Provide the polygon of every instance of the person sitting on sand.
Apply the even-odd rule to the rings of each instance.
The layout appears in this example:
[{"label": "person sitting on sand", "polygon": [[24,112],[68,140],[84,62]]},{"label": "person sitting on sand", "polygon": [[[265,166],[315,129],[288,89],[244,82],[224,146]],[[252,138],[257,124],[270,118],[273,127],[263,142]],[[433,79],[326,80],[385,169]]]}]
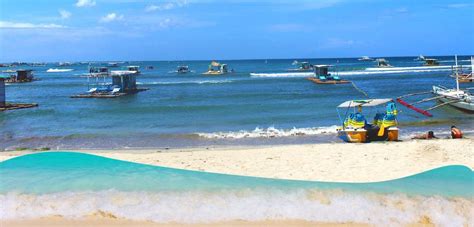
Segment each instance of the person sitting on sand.
[{"label": "person sitting on sand", "polygon": [[428,133],[426,134],[418,135],[411,138],[413,139],[436,139],[437,137],[435,136],[433,131],[428,131]]},{"label": "person sitting on sand", "polygon": [[459,139],[463,137],[463,134],[460,129],[459,129],[455,126],[453,126],[455,125],[451,126],[451,137],[454,139]]}]

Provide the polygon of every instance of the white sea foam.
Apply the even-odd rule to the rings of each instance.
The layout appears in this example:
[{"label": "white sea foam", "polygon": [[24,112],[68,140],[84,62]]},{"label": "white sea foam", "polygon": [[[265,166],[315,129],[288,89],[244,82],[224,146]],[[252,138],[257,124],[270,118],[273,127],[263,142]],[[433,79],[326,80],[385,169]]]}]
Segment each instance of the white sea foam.
[{"label": "white sea foam", "polygon": [[[423,73],[441,71],[451,71],[453,66],[421,66],[419,67],[402,67],[380,68],[367,68],[364,70],[353,71],[349,71],[331,72],[332,74],[341,76],[360,75],[367,75],[388,74],[392,74],[415,73]],[[305,77],[314,76],[314,72],[306,72],[304,73],[298,72],[294,73],[250,73],[251,77],[258,78],[278,78],[299,77]],[[471,67],[471,65],[462,65],[463,70]]]},{"label": "white sea foam", "polygon": [[157,81],[151,82],[137,82],[137,84],[144,85],[166,85],[185,84],[212,84],[229,83],[234,82],[231,80],[199,80],[195,81],[177,81],[161,82]]},{"label": "white sea foam", "polygon": [[73,69],[61,69],[51,68],[45,71],[48,72],[69,72],[75,70]]},{"label": "white sea foam", "polygon": [[250,73],[251,77],[258,78],[276,78],[283,77],[281,78],[288,77],[305,77],[312,76],[315,74],[312,72],[306,72],[304,73],[300,72],[296,72],[294,73]]},{"label": "white sea foam", "polygon": [[284,129],[278,129],[273,127],[269,127],[264,129],[258,127],[251,131],[242,130],[233,132],[232,131],[228,132],[200,133],[198,133],[199,136],[210,139],[230,139],[253,138],[268,138],[279,137],[302,136],[314,135],[327,134],[335,134],[338,126],[334,126],[324,127],[300,128]]},{"label": "white sea foam", "polygon": [[[430,70],[434,71],[439,70],[450,70],[455,66],[419,66],[415,67],[398,67],[378,68],[366,68],[366,71],[403,71],[422,70]],[[469,68],[472,66],[470,65],[459,65],[459,67],[465,68]]]},{"label": "white sea foam", "polygon": [[0,220],[25,219],[32,219],[59,215],[65,218],[79,218],[91,215],[102,216],[111,216],[131,220],[165,223],[173,222],[180,223],[203,223],[222,222],[236,220],[254,221],[275,220],[300,220],[331,223],[365,223],[377,226],[403,226],[420,222],[422,220],[428,220],[436,226],[474,226],[472,213],[474,205],[473,199],[463,198],[447,198],[436,196],[409,196],[398,194],[355,193],[339,191],[324,191],[312,189],[279,190],[274,189],[244,189],[228,191],[147,192],[124,192],[112,190],[95,192],[67,192],[37,195],[12,193],[0,194]]}]

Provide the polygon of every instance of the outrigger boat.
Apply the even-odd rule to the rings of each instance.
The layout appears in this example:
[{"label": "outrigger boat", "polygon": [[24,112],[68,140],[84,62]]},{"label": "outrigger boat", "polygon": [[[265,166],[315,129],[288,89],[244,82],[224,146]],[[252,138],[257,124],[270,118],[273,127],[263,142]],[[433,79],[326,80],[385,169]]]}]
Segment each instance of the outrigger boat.
[{"label": "outrigger boat", "polygon": [[388,68],[393,67],[393,66],[389,64],[387,60],[383,58],[378,58],[380,59],[376,59],[377,65],[377,67],[382,68]]},{"label": "outrigger boat", "polygon": [[328,71],[329,67],[332,67],[329,65],[313,65],[314,69],[315,75],[314,77],[308,77],[307,79],[317,84],[343,84],[350,83],[350,81],[344,80],[342,80],[339,76],[335,75],[334,76],[330,73]]},{"label": "outrigger boat", "polygon": [[[460,71],[457,76],[459,83],[469,83],[474,82],[473,74],[474,70],[474,59],[471,55],[471,71],[470,73],[464,72],[462,66],[461,67],[459,70]],[[456,74],[454,74],[450,76],[456,79]]]},{"label": "outrigger boat", "polygon": [[228,73],[228,69],[227,64],[222,64],[218,62],[214,61],[212,61],[208,68],[208,71],[203,73],[205,75],[220,75]]},{"label": "outrigger boat", "polygon": [[308,62],[301,62],[295,61],[291,64],[295,65],[299,65],[298,68],[293,69],[289,69],[286,71],[290,71],[303,72],[312,71],[314,68],[314,66]]},{"label": "outrigger boat", "polygon": [[440,65],[438,61],[436,60],[438,59],[434,59],[430,58],[431,59],[425,59],[424,67],[425,66],[438,66]]},{"label": "outrigger boat", "polygon": [[127,65],[126,70],[132,73],[139,74],[141,73],[139,69],[141,67],[139,66],[128,66]]},{"label": "outrigger boat", "polygon": [[[455,108],[468,113],[474,113],[474,95],[470,93],[466,90],[461,90],[459,86],[459,77],[457,60],[457,56],[455,56],[456,67],[454,67],[455,71],[456,79],[456,88],[452,89],[447,88],[442,86],[433,86],[431,91],[410,94],[398,97],[397,101],[408,108],[429,117],[433,116],[429,111],[442,106],[449,105]],[[404,98],[419,95],[430,94],[430,93],[434,95],[434,97],[426,98],[416,102],[412,103],[408,103],[402,99]],[[429,101],[433,101],[431,100],[436,100],[442,103],[426,109],[421,109],[415,106],[417,104]]]},{"label": "outrigger boat", "polygon": [[176,71],[174,72],[180,74],[185,74],[190,72],[192,71],[190,71],[188,66],[178,66]]},{"label": "outrigger boat", "polygon": [[[338,137],[346,142],[361,143],[376,141],[397,141],[399,132],[397,118],[398,111],[397,111],[395,103],[392,99],[369,99],[365,100],[352,100],[346,101],[340,104],[337,109],[338,115],[341,121],[342,126],[337,129]],[[366,118],[362,113],[362,108],[376,108],[380,106],[386,106],[384,111],[379,110],[375,115],[371,124],[367,122]],[[341,111],[338,109],[345,109],[343,118],[341,116]]]},{"label": "outrigger boat", "polygon": [[362,57],[357,60],[359,61],[373,61],[373,59],[367,56],[362,56]]},{"label": "outrigger boat", "polygon": [[425,57],[423,55],[419,55],[416,59],[413,60],[417,61],[425,61]]}]

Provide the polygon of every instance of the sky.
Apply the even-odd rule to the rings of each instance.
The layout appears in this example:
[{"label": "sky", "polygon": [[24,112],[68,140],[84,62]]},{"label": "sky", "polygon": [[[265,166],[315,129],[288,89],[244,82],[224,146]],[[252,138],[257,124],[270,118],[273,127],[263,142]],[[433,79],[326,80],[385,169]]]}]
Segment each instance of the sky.
[{"label": "sky", "polygon": [[415,56],[421,54],[428,56],[461,54],[474,55],[474,0],[312,0],[230,0],[226,1],[208,0],[157,0],[153,1],[137,0],[0,0],[0,62],[21,61],[40,61],[135,60],[204,60],[296,58],[314,58],[376,56]]}]

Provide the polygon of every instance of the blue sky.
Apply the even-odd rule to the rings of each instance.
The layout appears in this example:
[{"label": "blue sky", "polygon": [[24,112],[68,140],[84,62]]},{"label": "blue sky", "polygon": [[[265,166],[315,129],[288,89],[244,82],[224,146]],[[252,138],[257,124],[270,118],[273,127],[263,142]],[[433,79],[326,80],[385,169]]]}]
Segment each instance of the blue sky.
[{"label": "blue sky", "polygon": [[474,0],[459,0],[455,1],[427,0],[414,1],[410,0],[316,0],[312,1],[272,0],[231,0],[227,1],[205,0],[179,0],[159,1],[131,0],[0,0],[0,62],[13,61],[70,61],[93,60],[172,60],[239,59],[302,58],[383,56],[474,54]]}]

